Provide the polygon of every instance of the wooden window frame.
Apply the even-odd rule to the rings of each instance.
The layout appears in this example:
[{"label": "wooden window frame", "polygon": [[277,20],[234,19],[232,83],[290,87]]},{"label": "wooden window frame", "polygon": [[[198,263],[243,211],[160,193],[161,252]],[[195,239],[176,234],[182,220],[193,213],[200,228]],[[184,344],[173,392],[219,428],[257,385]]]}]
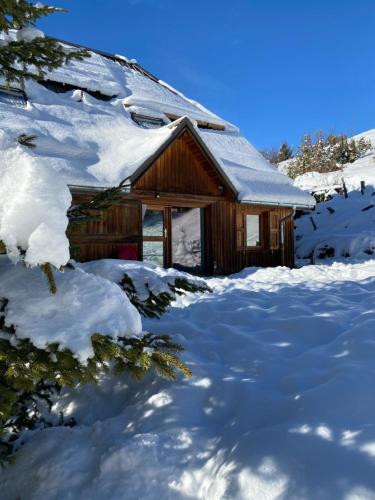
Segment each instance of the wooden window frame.
[{"label": "wooden window frame", "polygon": [[169,224],[169,219],[170,215],[167,207],[155,205],[146,205],[148,210],[161,212],[163,216],[163,234],[159,236],[150,236],[144,235],[143,228],[143,217],[142,220],[142,262],[144,257],[143,254],[143,241],[156,242],[163,242],[163,267],[165,268],[169,267],[170,254],[168,246],[168,240],[169,232],[168,228]]},{"label": "wooden window frame", "polygon": [[[244,215],[244,227],[245,237],[244,235],[246,249],[251,249],[249,250],[256,249],[254,250],[263,248],[263,234],[262,230],[263,220],[262,213],[247,213],[245,214]],[[248,245],[248,238],[247,221],[247,217],[249,217],[250,216],[256,216],[258,217],[259,239],[259,244],[253,245]]]},{"label": "wooden window frame", "polygon": [[[239,207],[236,217],[236,242],[237,249],[247,252],[256,252],[268,250],[270,245],[270,227],[269,220],[270,218],[268,209],[260,209],[243,207]],[[260,243],[260,245],[252,246],[247,246],[247,231],[246,216],[249,215],[259,215]]]}]

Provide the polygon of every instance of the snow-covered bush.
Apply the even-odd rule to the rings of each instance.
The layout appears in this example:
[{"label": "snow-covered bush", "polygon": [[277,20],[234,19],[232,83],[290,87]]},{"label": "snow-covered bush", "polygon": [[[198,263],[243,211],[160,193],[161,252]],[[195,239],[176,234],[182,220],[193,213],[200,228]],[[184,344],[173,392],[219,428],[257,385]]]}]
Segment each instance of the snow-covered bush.
[{"label": "snow-covered bush", "polygon": [[210,290],[205,281],[201,278],[180,272],[174,269],[163,269],[152,264],[130,261],[126,261],[106,259],[102,260],[79,264],[79,267],[90,273],[97,275],[118,284],[126,294],[130,301],[144,317],[158,318],[165,313],[172,302],[179,296],[189,293],[208,292]]},{"label": "snow-covered bush", "polygon": [[[139,380],[153,368],[161,377],[171,380],[176,379],[176,370],[187,376],[191,375],[190,369],[174,355],[184,349],[178,344],[173,342],[169,336],[147,334],[140,338],[118,337],[116,340],[98,333],[92,335],[91,340],[94,355],[83,364],[70,349],[65,348],[61,349],[58,343],[48,344],[44,349],[35,347],[28,339],[18,339],[14,325],[5,326],[7,299],[2,298],[1,302],[0,329],[0,462],[10,457],[19,444],[17,441],[24,430],[51,425],[48,419],[48,411],[52,405],[52,396],[64,387],[89,382],[97,382],[101,374],[112,370],[116,375],[125,372]],[[65,424],[62,418],[59,424]]]},{"label": "snow-covered bush", "polygon": [[158,293],[154,293],[147,282],[145,284],[148,294],[147,298],[140,298],[132,280],[130,276],[125,273],[120,283],[120,285],[127,295],[132,303],[143,316],[154,318],[160,318],[160,316],[166,312],[172,301],[175,301],[177,295],[183,295],[187,292],[195,293],[209,291],[209,288],[204,284],[197,284],[190,281],[184,277],[176,277],[173,283],[168,282],[169,291],[165,291]]},{"label": "snow-covered bush", "polygon": [[[0,256],[0,440],[3,457],[12,452],[22,430],[43,425],[48,421],[48,405],[54,392],[59,391],[62,387],[97,380],[104,371],[112,370],[117,373],[125,372],[139,379],[150,370],[167,379],[174,379],[178,371],[187,377],[191,371],[175,355],[182,350],[181,346],[172,341],[170,337],[142,332],[141,316],[121,288],[116,283],[84,270],[84,266],[90,267],[90,263],[56,273],[57,294],[51,296],[39,268],[28,269],[21,262],[14,266],[6,256]],[[132,262],[133,272],[141,279],[143,264]],[[108,274],[118,272],[118,268],[112,260],[106,266]],[[162,289],[165,282],[158,283],[156,268],[152,290]]]}]

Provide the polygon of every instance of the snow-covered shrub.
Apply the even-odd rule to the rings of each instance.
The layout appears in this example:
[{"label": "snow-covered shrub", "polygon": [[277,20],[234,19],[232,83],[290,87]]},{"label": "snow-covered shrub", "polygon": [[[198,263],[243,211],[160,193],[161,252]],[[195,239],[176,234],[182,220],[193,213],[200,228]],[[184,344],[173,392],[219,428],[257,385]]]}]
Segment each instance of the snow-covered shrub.
[{"label": "snow-covered shrub", "polygon": [[211,290],[207,285],[204,279],[181,272],[174,269],[163,269],[152,264],[133,261],[124,261],[113,259],[103,259],[103,260],[84,263],[77,265],[86,272],[94,274],[118,284],[126,294],[130,301],[144,317],[158,318],[166,312],[171,303],[179,296],[189,293],[207,292]]},{"label": "snow-covered shrub", "polygon": [[[91,338],[94,355],[84,363],[78,360],[70,349],[61,349],[58,343],[49,344],[43,349],[35,347],[28,339],[18,339],[15,326],[5,326],[7,299],[2,298],[1,302],[0,331],[0,462],[11,457],[19,443],[17,441],[24,430],[52,425],[48,419],[48,411],[52,405],[52,397],[64,387],[89,382],[97,382],[101,374],[111,370],[117,374],[125,372],[139,380],[153,368],[158,375],[169,380],[175,380],[178,371],[187,376],[191,375],[190,369],[174,354],[183,350],[181,346],[173,342],[170,337],[147,334],[140,338],[118,337],[117,341],[96,332]],[[64,424],[63,418],[59,424]]]},{"label": "snow-covered shrub", "polygon": [[[13,452],[13,443],[24,429],[45,425],[48,415],[48,405],[54,392],[65,386],[97,380],[104,371],[112,370],[118,373],[125,372],[139,379],[150,370],[167,379],[174,379],[178,371],[189,377],[190,371],[175,355],[183,349],[167,336],[158,336],[142,332],[141,316],[117,284],[95,274],[85,272],[84,267],[68,268],[56,274],[57,292],[54,296],[50,294],[41,271],[37,268],[29,269],[20,263],[14,266],[6,256],[0,256],[0,346],[0,430],[3,456]],[[133,266],[142,268],[142,264],[133,262]]]},{"label": "snow-covered shrub", "polygon": [[167,283],[169,290],[155,294],[147,283],[144,285],[148,293],[147,298],[140,298],[132,280],[130,276],[125,273],[120,283],[121,288],[125,291],[131,302],[143,316],[154,318],[160,318],[162,314],[164,314],[170,305],[176,298],[177,295],[183,295],[187,292],[196,293],[209,291],[209,288],[204,284],[198,284],[191,282],[187,278],[181,277],[175,279],[174,283]]}]

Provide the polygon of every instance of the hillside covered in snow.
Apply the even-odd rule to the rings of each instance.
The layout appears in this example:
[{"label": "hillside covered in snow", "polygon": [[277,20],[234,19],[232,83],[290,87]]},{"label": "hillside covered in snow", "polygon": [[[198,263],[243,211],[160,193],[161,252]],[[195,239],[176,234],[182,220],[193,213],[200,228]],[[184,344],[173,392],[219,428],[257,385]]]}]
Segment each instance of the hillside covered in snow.
[{"label": "hillside covered in snow", "polygon": [[[336,259],[365,260],[375,253],[375,129],[353,137],[358,140],[362,137],[371,142],[372,147],[365,155],[354,162],[344,166],[343,170],[326,173],[311,172],[297,177],[293,183],[307,192],[312,193],[320,200],[315,209],[295,220],[296,232],[296,254],[298,259],[307,259],[313,262],[321,262],[322,258]],[[286,170],[287,162],[283,162],[282,169]]]}]

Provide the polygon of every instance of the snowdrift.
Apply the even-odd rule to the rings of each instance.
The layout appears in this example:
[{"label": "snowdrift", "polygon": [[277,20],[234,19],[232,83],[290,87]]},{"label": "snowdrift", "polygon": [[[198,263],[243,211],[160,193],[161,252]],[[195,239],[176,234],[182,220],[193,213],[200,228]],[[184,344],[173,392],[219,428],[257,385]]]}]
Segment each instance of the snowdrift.
[{"label": "snowdrift", "polygon": [[305,215],[295,221],[296,257],[300,259],[310,259],[315,262],[325,258],[337,260],[350,258],[351,261],[368,259],[375,251],[375,186],[368,186],[362,195],[361,190],[349,191],[348,198],[335,193],[331,200],[317,204],[315,211]]},{"label": "snowdrift", "polygon": [[135,386],[125,378],[104,378],[98,387],[84,386],[73,392],[65,392],[53,409],[77,420],[77,427],[53,427],[26,436],[15,465],[0,472],[2,498],[55,499],[67,498],[100,500],[105,499],[248,499],[303,498],[324,500],[343,499],[373,499],[375,494],[374,460],[375,439],[373,386],[375,379],[373,334],[375,323],[375,262],[353,265],[309,266],[296,270],[282,268],[244,271],[236,276],[207,280],[214,293],[180,298],[170,312],[160,320],[145,320],[145,327],[152,332],[172,334],[188,348],[184,356],[194,374],[193,378],[172,384],[151,378]]},{"label": "snowdrift", "polygon": [[[300,259],[307,259],[321,263],[320,259],[327,258],[332,260],[348,259],[352,262],[356,260],[365,260],[374,254],[375,246],[375,129],[354,137],[356,139],[364,138],[372,143],[372,149],[363,157],[351,164],[347,164],[342,171],[323,174],[315,172],[302,175],[295,179],[295,185],[307,191],[315,194],[327,200],[317,204],[315,210],[304,215],[295,221],[296,247],[296,256]],[[343,182],[348,192],[348,198],[343,192]],[[361,191],[361,181],[365,187]]]}]

